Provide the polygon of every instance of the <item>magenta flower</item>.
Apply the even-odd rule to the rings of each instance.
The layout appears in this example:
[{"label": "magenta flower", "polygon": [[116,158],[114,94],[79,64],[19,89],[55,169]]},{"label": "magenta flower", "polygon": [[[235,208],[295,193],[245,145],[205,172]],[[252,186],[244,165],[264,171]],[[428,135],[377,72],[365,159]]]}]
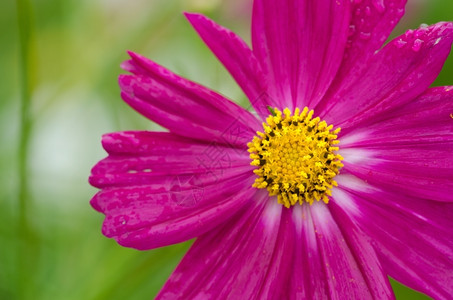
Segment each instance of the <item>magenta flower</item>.
[{"label": "magenta flower", "polygon": [[394,299],[387,275],[436,299],[449,299],[453,292],[453,86],[429,88],[449,54],[453,38],[453,23],[440,23],[409,31],[382,46],[404,11],[405,0],[291,0],[285,1],[255,0],[252,23],[252,50],[239,36],[199,14],[185,15],[207,45],[228,70],[250,100],[256,116],[219,94],[179,76],[135,53],[122,66],[133,75],[120,75],[121,97],[138,112],[166,128],[168,132],[131,131],[106,134],[101,142],[109,155],[93,168],[89,183],[101,189],[91,201],[92,206],[106,216],[101,232],[124,246],[145,250],[198,238],[158,295],[161,299]]}]

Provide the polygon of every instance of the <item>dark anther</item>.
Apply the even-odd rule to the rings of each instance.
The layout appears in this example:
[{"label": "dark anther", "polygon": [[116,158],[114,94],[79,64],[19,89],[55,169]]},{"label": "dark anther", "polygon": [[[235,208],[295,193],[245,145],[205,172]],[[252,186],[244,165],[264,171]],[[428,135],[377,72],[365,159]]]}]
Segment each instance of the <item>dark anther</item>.
[{"label": "dark anther", "polygon": [[260,166],[263,166],[266,162],[266,160],[260,159]]}]

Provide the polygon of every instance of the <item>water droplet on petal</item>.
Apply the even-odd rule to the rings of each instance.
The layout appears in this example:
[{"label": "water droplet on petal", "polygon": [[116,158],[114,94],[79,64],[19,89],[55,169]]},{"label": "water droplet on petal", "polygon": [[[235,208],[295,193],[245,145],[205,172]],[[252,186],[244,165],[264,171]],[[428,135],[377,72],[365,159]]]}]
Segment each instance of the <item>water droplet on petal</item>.
[{"label": "water droplet on petal", "polygon": [[365,9],[365,13],[367,16],[371,16],[371,8],[368,6],[367,5]]},{"label": "water droplet on petal", "polygon": [[406,31],[405,36],[407,38],[413,37],[412,36],[414,32],[412,29],[410,29]]},{"label": "water droplet on petal", "polygon": [[400,39],[396,41],[395,44],[397,48],[401,48],[405,46],[407,43],[407,42],[401,39]]},{"label": "water droplet on petal", "polygon": [[419,39],[416,39],[413,44],[412,49],[413,51],[418,52],[421,48],[424,41]]},{"label": "water droplet on petal", "polygon": [[356,30],[355,25],[350,25],[349,28],[348,35],[351,36],[354,34]]},{"label": "water droplet on petal", "polygon": [[355,13],[358,17],[361,13],[361,9],[359,8],[357,8],[355,12]]},{"label": "water droplet on petal", "polygon": [[127,223],[126,218],[125,216],[120,216],[118,219],[119,223],[123,225],[125,225]]},{"label": "water droplet on petal", "polygon": [[372,2],[374,7],[376,8],[379,13],[383,13],[385,10],[384,0],[373,0]]},{"label": "water droplet on petal", "polygon": [[367,32],[361,32],[359,36],[360,36],[361,39],[366,40],[370,39],[371,35],[371,33]]}]

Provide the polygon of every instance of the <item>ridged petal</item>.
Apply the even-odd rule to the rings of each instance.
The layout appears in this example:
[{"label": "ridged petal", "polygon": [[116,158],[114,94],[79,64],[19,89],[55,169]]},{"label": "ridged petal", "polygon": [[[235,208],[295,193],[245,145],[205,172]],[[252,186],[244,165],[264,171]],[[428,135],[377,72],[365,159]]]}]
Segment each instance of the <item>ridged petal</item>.
[{"label": "ridged petal", "polygon": [[221,145],[198,143],[171,133],[159,132],[120,132],[104,135],[102,144],[109,154],[107,158],[101,161],[93,168],[89,183],[103,189],[90,200],[93,207],[106,215],[103,226],[103,232],[106,236],[114,238],[122,245],[139,249],[150,249],[184,241],[199,236],[225,221],[237,212],[244,204],[248,202],[255,192],[251,187],[253,182],[252,169],[245,154]]},{"label": "ridged petal", "polygon": [[324,272],[324,276],[323,280],[327,281],[329,299],[393,299],[394,297],[388,281],[381,267],[375,252],[370,244],[370,240],[347,219],[344,215],[337,211],[335,219],[328,206],[323,203],[315,203],[310,209],[316,235],[316,240],[318,247],[318,254],[322,262]]},{"label": "ridged petal", "polygon": [[450,51],[453,38],[453,23],[439,23],[431,26],[408,31],[403,35],[396,38],[374,55],[367,65],[364,72],[354,79],[343,83],[335,93],[331,95],[322,107],[317,107],[321,118],[342,128],[342,132],[345,133],[352,128],[361,125],[368,124],[385,117],[385,113],[397,107],[405,105],[425,91],[438,75]]},{"label": "ridged petal", "polygon": [[[362,0],[353,2],[351,9],[352,16],[350,21],[348,38],[344,55],[342,59],[341,65],[326,95],[322,101],[328,101],[346,83],[359,79],[364,70],[368,69],[368,62],[374,55],[376,51],[380,49],[404,13],[404,8],[407,0]],[[322,107],[321,103],[318,107],[313,106],[317,112]]]},{"label": "ridged petal", "polygon": [[246,43],[237,35],[233,32],[217,24],[213,21],[200,14],[193,14],[185,13],[186,16],[194,28],[206,44],[230,73],[244,92],[257,112],[262,118],[266,118],[270,114],[266,106],[273,105],[267,94],[267,84],[262,73],[261,67],[254,54]]},{"label": "ridged petal", "polygon": [[451,115],[453,111],[453,87],[441,87],[430,89],[411,103],[388,114],[386,119],[369,126],[359,128],[350,134],[360,136],[350,144],[342,146],[342,152],[349,149],[371,153],[360,165],[345,159],[345,170],[375,185],[401,194],[433,200],[453,202],[453,147],[453,119]]},{"label": "ridged petal", "polygon": [[267,281],[267,272],[272,260],[274,253],[278,248],[277,242],[281,228],[285,226],[281,218],[282,206],[273,201],[269,201],[267,192],[260,191],[257,195],[255,202],[251,203],[239,214],[227,224],[197,239],[192,247],[183,259],[163,288],[156,299],[253,299],[258,295],[262,285]]},{"label": "ridged petal", "polygon": [[416,197],[409,197],[399,194],[385,191],[352,177],[339,180],[339,185],[342,190],[341,197],[334,198],[335,204],[342,208],[371,238],[378,252],[385,272],[402,283],[414,289],[422,292],[436,299],[449,299],[453,293],[453,275],[451,271],[453,267],[453,233],[451,229],[453,225],[453,204],[449,203],[434,202]]},{"label": "ridged petal", "polygon": [[250,175],[238,175],[231,179],[225,179],[205,186],[198,183],[197,179],[185,178],[186,182],[177,177],[169,178],[173,180],[173,185],[167,187],[167,192],[152,186],[133,186],[121,188],[113,188],[105,189],[97,193],[91,201],[93,207],[106,215],[101,232],[108,237],[113,238],[121,245],[142,250],[146,250],[182,242],[204,234],[233,216],[245,203],[249,202],[255,191],[249,186],[254,182],[249,180]]},{"label": "ridged petal", "polygon": [[148,118],[177,134],[199,140],[228,144],[233,147],[245,149],[247,144],[251,139],[260,125],[257,119],[249,112],[217,93],[179,76],[151,61],[135,53],[130,53],[132,59],[123,64],[122,67],[135,75],[121,75],[119,79],[122,97],[129,105]]},{"label": "ridged petal", "polygon": [[229,148],[221,144],[211,143],[212,144],[201,143],[169,133],[161,132],[119,132],[103,135],[103,146],[110,156],[98,162],[93,168],[89,183],[99,188],[135,185],[144,185],[149,184],[166,186],[169,182],[168,176],[187,176],[191,177],[195,174],[204,176],[199,176],[200,184],[208,184],[213,181],[236,174],[247,172],[253,175],[247,151]]},{"label": "ridged petal", "polygon": [[265,0],[254,1],[252,21],[252,37],[253,51],[261,63],[264,71],[269,81],[269,95],[279,108],[289,107],[291,109],[296,106],[302,107],[316,103],[324,94],[339,68],[346,44],[350,19],[350,0],[327,0],[307,1],[287,0],[283,1]]}]

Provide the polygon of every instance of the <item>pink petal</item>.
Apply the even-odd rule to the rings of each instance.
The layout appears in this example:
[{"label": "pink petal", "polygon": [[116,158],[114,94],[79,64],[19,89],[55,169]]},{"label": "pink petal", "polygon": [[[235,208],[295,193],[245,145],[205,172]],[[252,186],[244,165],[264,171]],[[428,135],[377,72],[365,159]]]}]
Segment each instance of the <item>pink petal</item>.
[{"label": "pink petal", "polygon": [[282,221],[282,206],[276,203],[273,198],[270,202],[266,191],[259,191],[256,199],[243,209],[240,215],[239,214],[223,226],[197,239],[194,244],[173,273],[156,299],[251,299],[256,298],[260,291],[261,287],[266,281],[268,269],[276,250],[280,245],[276,244],[286,225]]},{"label": "pink petal", "polygon": [[103,135],[103,146],[110,155],[96,164],[93,168],[90,183],[94,186],[101,188],[113,186],[146,185],[165,186],[172,183],[175,176],[187,176],[192,177],[196,175],[201,184],[208,184],[221,178],[233,176],[242,173],[248,173],[253,176],[252,171],[254,167],[250,166],[250,160],[246,151],[239,151],[217,144],[208,144],[198,143],[171,133],[159,132],[120,132]]},{"label": "pink petal", "polygon": [[213,142],[224,143],[235,147],[246,148],[246,143],[250,141],[260,125],[257,119],[247,111],[222,96],[199,85],[183,78],[147,59],[134,53],[130,53],[132,59],[122,65],[125,69],[130,71],[136,75],[121,75],[119,81],[122,98],[132,107],[146,117],[167,128],[172,132],[195,139]]},{"label": "pink petal", "polygon": [[450,115],[453,111],[453,87],[431,88],[414,101],[398,110],[389,113],[388,119],[376,123],[368,127],[359,129],[352,133],[364,136],[346,147],[369,151],[373,155],[364,163],[356,164],[345,161],[345,170],[379,187],[394,191],[396,193],[433,200],[453,202],[453,151],[453,120]]},{"label": "pink petal", "polygon": [[346,44],[350,19],[350,0],[335,0],[302,1],[288,0],[284,1],[262,0],[256,0],[254,4],[252,20],[252,38],[253,50],[269,79],[269,93],[278,107],[300,107],[309,106],[321,99],[339,68]]},{"label": "pink petal", "polygon": [[[406,147],[413,144],[424,144],[427,146],[434,144],[444,143],[453,140],[453,131],[451,130],[453,121],[451,115],[453,111],[453,86],[430,88],[417,98],[408,104],[387,113],[386,118],[368,126],[355,128],[349,133],[352,135],[362,136],[363,138],[355,140],[346,146],[355,148],[364,147],[378,147],[385,144],[385,146]],[[441,150],[442,147],[437,147]]]},{"label": "pink petal", "polygon": [[311,213],[311,209],[305,205],[301,207],[296,206],[293,210],[293,216],[295,240],[295,249],[292,250],[292,259],[293,263],[292,274],[290,278],[290,294],[288,299],[328,299],[329,292],[328,283],[326,279],[323,264],[320,255],[320,250],[316,235],[316,230],[314,226]]},{"label": "pink petal", "polygon": [[316,235],[318,254],[320,256],[324,270],[324,277],[328,284],[329,299],[393,299],[394,297],[389,282],[381,268],[376,254],[370,243],[370,239],[365,236],[343,213],[336,212],[335,219],[326,205],[317,203],[311,207],[311,213]]},{"label": "pink petal", "polygon": [[325,101],[322,106],[317,107],[318,111],[323,111],[319,116],[341,127],[343,133],[363,122],[370,122],[379,118],[385,118],[385,112],[408,103],[425,91],[437,76],[440,71],[445,60],[449,54],[453,37],[453,23],[439,23],[432,26],[408,32],[389,43],[372,58],[363,72],[355,79],[343,83],[340,88]]},{"label": "pink petal", "polygon": [[[357,299],[392,299],[393,295],[388,280],[382,271],[373,248],[351,221],[342,221],[341,225],[347,226],[346,235],[341,231],[325,205],[298,207],[290,210],[284,209],[272,199],[265,204],[260,198],[255,204],[251,203],[227,224],[199,238],[191,248],[159,294],[158,299],[293,299],[344,299],[345,297]],[[260,197],[267,198],[266,193],[260,193]]]},{"label": "pink petal", "polygon": [[164,191],[159,187],[151,185],[104,189],[96,194],[91,201],[93,207],[106,215],[102,230],[104,235],[115,239],[121,245],[142,250],[151,249],[185,241],[196,237],[223,223],[237,212],[244,204],[249,202],[256,190],[249,187],[253,182],[248,174],[237,175],[233,178],[212,182],[208,185],[199,184],[197,176],[182,179],[176,176],[173,179],[173,185],[166,186]]},{"label": "pink petal", "polygon": [[384,269],[390,276],[410,287],[426,294],[436,299],[449,299],[453,293],[453,272],[453,259],[451,255],[453,251],[453,204],[436,202],[414,197],[409,197],[375,188],[355,188],[344,183],[341,187],[344,191],[342,197],[334,198],[331,205],[341,207],[370,237],[375,245]]},{"label": "pink petal", "polygon": [[404,6],[408,0],[364,0],[362,1],[353,1],[352,8],[352,16],[349,27],[348,41],[341,65],[329,90],[328,96],[324,97],[324,101],[329,100],[330,96],[335,94],[343,85],[359,79],[362,73],[368,66],[369,59],[373,57],[376,51],[380,49],[404,13]]},{"label": "pink petal", "polygon": [[227,69],[241,87],[255,109],[262,118],[266,118],[269,114],[267,107],[269,105],[274,105],[269,100],[266,93],[267,85],[263,76],[260,65],[255,56],[246,43],[237,35],[233,32],[225,28],[220,26],[213,21],[199,14],[195,14],[185,13],[187,18],[203,40],[221,62]]},{"label": "pink petal", "polygon": [[120,132],[104,135],[102,144],[109,154],[107,158],[101,161],[93,168],[90,183],[95,186],[104,189],[95,195],[91,201],[93,207],[106,215],[102,231],[106,236],[114,238],[122,245],[139,249],[150,249],[184,241],[195,237],[208,231],[226,220],[247,203],[256,191],[251,188],[254,178],[247,154],[221,145],[198,143],[171,133],[159,132]]}]

